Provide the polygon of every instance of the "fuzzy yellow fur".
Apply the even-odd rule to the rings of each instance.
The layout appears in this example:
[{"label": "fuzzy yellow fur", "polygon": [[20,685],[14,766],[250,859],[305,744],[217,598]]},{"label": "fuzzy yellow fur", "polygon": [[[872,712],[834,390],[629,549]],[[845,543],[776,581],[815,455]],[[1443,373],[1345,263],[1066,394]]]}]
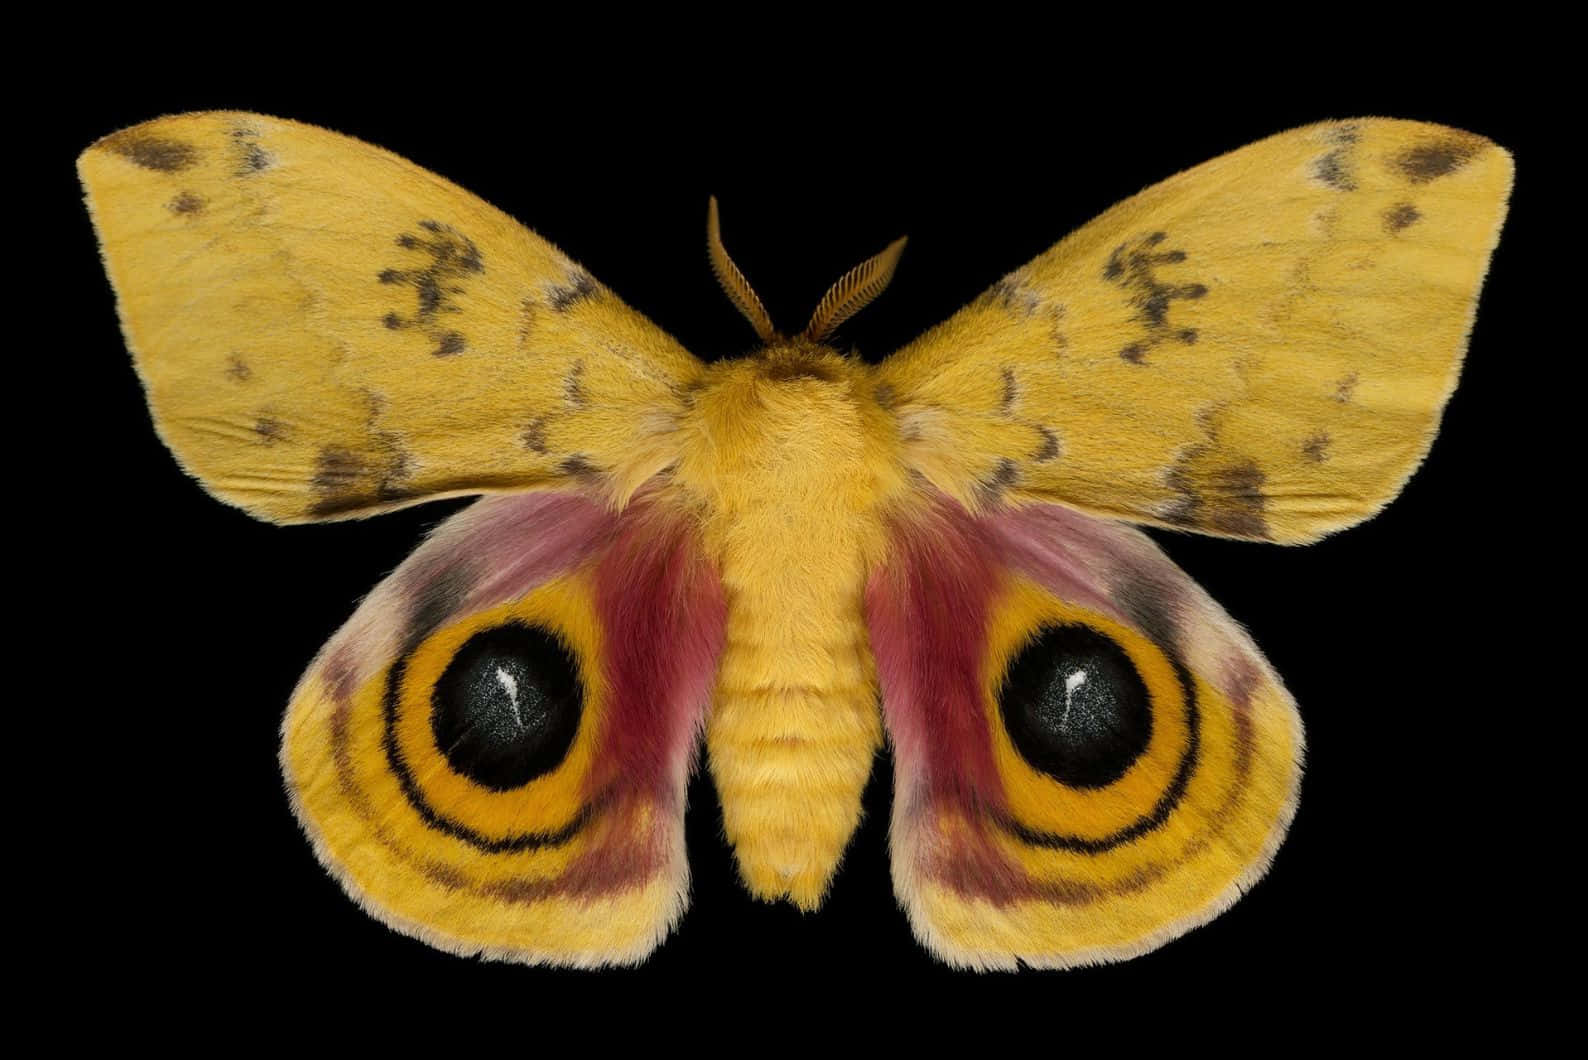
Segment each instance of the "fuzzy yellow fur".
[{"label": "fuzzy yellow fur", "polygon": [[[639,886],[599,897],[550,895],[533,902],[504,900],[492,887],[521,886],[527,881],[555,881],[581,853],[605,836],[583,831],[566,844],[482,858],[477,849],[428,827],[399,789],[381,742],[385,669],[363,676],[348,706],[346,766],[334,761],[338,704],[328,685],[329,668],[341,649],[370,636],[372,630],[348,626],[325,648],[296,691],[282,726],[281,764],[294,807],[321,858],[353,897],[380,919],[445,950],[524,962],[590,966],[638,961],[656,945],[683,911],[688,878],[681,819],[658,821],[649,813],[601,824],[630,830],[635,844],[656,842],[650,831],[659,823],[669,852],[660,870]],[[608,695],[599,667],[584,664],[601,657],[601,634],[586,581],[575,578],[549,582],[514,602],[479,612],[437,633],[412,657],[404,688],[427,691],[455,649],[472,633],[507,620],[531,621],[557,631],[580,661],[587,705],[573,746],[560,766],[523,788],[504,793],[488,792],[450,769],[428,735],[428,704],[405,694],[398,718],[397,735],[431,806],[490,838],[530,831],[555,831],[568,823],[580,807],[580,789],[590,771]]]},{"label": "fuzzy yellow fur", "polygon": [[895,431],[873,399],[869,369],[824,347],[800,343],[770,348],[758,359],[711,365],[693,414],[683,422],[675,482],[702,510],[707,550],[717,559],[729,606],[727,637],[705,739],[711,768],[723,805],[726,830],[748,888],[761,899],[787,898],[805,909],[819,904],[860,814],[860,795],[882,736],[875,679],[860,603],[866,576],[885,549],[878,504],[904,491]]},{"label": "fuzzy yellow fur", "polygon": [[701,367],[687,351],[603,288],[565,254],[490,205],[390,152],[321,129],[255,114],[210,111],[158,119],[104,138],[78,160],[127,337],[160,434],[185,468],[219,498],[270,521],[288,523],[369,514],[436,497],[572,481],[596,469],[614,474],[614,490],[635,487],[668,462],[654,447]]},{"label": "fuzzy yellow fur", "polygon": [[1514,168],[1508,152],[1481,137],[1435,125],[1383,118],[1316,125],[1283,133],[1191,169],[1124,201],[1009,276],[985,295],[887,360],[878,371],[912,437],[905,457],[941,489],[974,507],[984,482],[999,477],[1023,496],[1063,503],[1103,516],[1247,539],[1303,543],[1367,519],[1396,495],[1427,452],[1458,374],[1481,283],[1504,216]]},{"label": "fuzzy yellow fur", "polygon": [[[859,818],[861,792],[882,738],[877,679],[862,604],[867,579],[888,554],[882,518],[934,488],[976,513],[1030,501],[1054,501],[1099,515],[1235,537],[1302,543],[1367,518],[1395,494],[1427,450],[1456,375],[1511,181],[1511,158],[1488,140],[1437,126],[1372,118],[1285,132],[1170,179],[1105,213],[875,369],[803,340],[772,345],[753,358],[703,365],[548,243],[477,198],[388,152],[320,129],[254,114],[215,112],[162,118],[100,140],[78,162],[127,337],[160,433],[185,468],[219,498],[277,523],[365,515],[434,497],[540,488],[584,489],[620,509],[647,482],[693,515],[728,600],[726,636],[704,738],[744,882],[758,897],[819,905]],[[358,900],[389,923],[449,950],[581,966],[643,958],[681,914],[687,885],[681,807],[649,808],[621,825],[660,839],[650,876],[594,903],[555,897],[515,904],[448,885],[456,841],[422,826],[386,775],[378,741],[382,656],[399,651],[396,590],[382,590],[331,643],[301,684],[284,725],[283,770],[319,857]],[[958,823],[894,818],[894,885],[920,938],[943,958],[966,966],[1063,965],[1131,956],[1217,914],[1265,869],[1295,809],[1302,735],[1292,702],[1263,662],[1252,692],[1258,732],[1248,806],[1162,878],[1085,914],[1041,899],[990,906],[922,874],[913,853]],[[397,733],[436,800],[486,833],[562,825],[589,746],[583,733],[563,769],[539,781],[533,822],[458,782],[411,719]],[[1060,788],[1019,761],[990,710],[1003,778],[1021,815],[1074,828],[1066,808],[1105,824],[1130,812]],[[1057,850],[1010,850],[1033,879],[1062,873],[1117,882],[1187,837],[1172,829],[1098,858]],[[352,769],[381,804],[358,813],[330,761],[336,648],[349,643],[365,649],[353,699]],[[1233,646],[1256,655],[1242,632],[1201,596],[1185,659],[1212,707],[1228,707],[1216,670]],[[590,659],[601,653],[587,588],[572,582],[535,589],[512,605],[564,627]],[[1063,603],[1021,589],[1002,599],[989,650],[988,678],[1027,624]],[[1210,706],[1206,756],[1186,799],[1192,811],[1218,802],[1231,736]],[[521,875],[553,877],[585,838],[514,857]],[[1145,798],[1162,763],[1152,750],[1119,799]],[[1118,630],[1152,682],[1165,680],[1150,646]],[[408,862],[368,838],[374,822],[398,836]],[[463,622],[434,641],[439,653],[473,627]],[[1168,722],[1155,738],[1167,756],[1177,733]]]},{"label": "fuzzy yellow fur", "polygon": [[[1107,852],[1083,852],[1033,847],[1007,834],[996,834],[997,845],[1028,878],[1039,883],[1072,880],[1119,891],[1100,901],[1049,902],[1035,898],[1000,904],[964,897],[940,882],[916,877],[912,869],[911,846],[934,841],[918,833],[919,823],[896,816],[894,873],[897,886],[921,938],[949,961],[972,967],[1013,967],[1016,958],[1032,966],[1056,967],[1117,960],[1151,949],[1221,911],[1265,870],[1294,813],[1300,784],[1304,741],[1296,705],[1244,634],[1200,591],[1195,602],[1203,623],[1186,646],[1200,717],[1199,762],[1182,801],[1164,826]],[[1066,603],[1022,578],[1008,583],[995,608],[986,654],[984,702],[997,766],[1012,816],[1030,827],[1089,838],[1105,836],[1140,816],[1166,789],[1189,735],[1175,677],[1163,652],[1137,631]],[[999,717],[998,690],[1005,668],[1032,628],[1046,622],[1077,622],[1104,631],[1129,652],[1155,703],[1151,743],[1122,778],[1098,790],[1069,788],[1028,765],[1016,751]],[[1249,705],[1238,708],[1219,681],[1233,644],[1246,642],[1255,666]],[[1234,720],[1238,709],[1248,717],[1251,760],[1242,767]],[[971,826],[969,821],[931,821],[940,835]]]},{"label": "fuzzy yellow fur", "polygon": [[[1127,626],[1063,602],[1024,579],[1012,579],[994,612],[987,640],[983,677],[987,726],[992,735],[995,759],[1012,815],[1029,827],[1089,838],[1103,837],[1131,823],[1153,804],[1167,785],[1184,749],[1188,734],[1184,713],[1175,706],[1181,699],[1174,670],[1166,656],[1145,635]],[[1061,783],[1026,763],[1005,731],[998,708],[998,691],[1007,667],[1033,630],[1051,624],[1078,624],[1101,631],[1127,652],[1155,705],[1151,741],[1124,776],[1102,788],[1076,788]],[[1098,869],[1098,854],[1070,855],[1069,860],[1087,863],[1089,875]],[[1149,854],[1150,841],[1130,845],[1129,856]]]}]

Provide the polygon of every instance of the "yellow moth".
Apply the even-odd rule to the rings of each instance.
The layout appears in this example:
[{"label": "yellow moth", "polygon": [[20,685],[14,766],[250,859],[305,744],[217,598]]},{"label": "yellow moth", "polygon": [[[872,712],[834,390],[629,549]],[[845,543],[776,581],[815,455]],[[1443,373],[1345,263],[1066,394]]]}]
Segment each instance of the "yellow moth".
[{"label": "yellow moth", "polygon": [[819,908],[859,818],[861,791],[885,740],[896,761],[890,846],[894,889],[920,942],[944,961],[979,969],[1117,961],[1152,949],[1220,913],[1267,869],[1296,808],[1304,736],[1294,703],[1247,634],[1132,524],[1299,545],[1367,519],[1395,496],[1428,450],[1456,377],[1513,176],[1510,155],[1485,139],[1449,128],[1387,118],[1331,122],[1285,132],[1175,176],[1117,205],[876,366],[838,352],[832,332],[888,285],[904,249],[902,239],[841,278],[798,334],[782,334],[723,245],[715,201],[707,213],[710,265],[762,343],[747,357],[703,363],[562,252],[478,198],[378,147],[255,113],[208,112],[163,118],[105,137],[78,160],[123,325],[160,434],[185,469],[216,497],[279,524],[366,516],[440,497],[478,495],[374,590],[303,675],[282,723],[281,763],[293,809],[325,868],[375,917],[448,952],[587,967],[642,961],[679,921],[687,898],[683,792],[702,745],[744,885],[757,897]]}]

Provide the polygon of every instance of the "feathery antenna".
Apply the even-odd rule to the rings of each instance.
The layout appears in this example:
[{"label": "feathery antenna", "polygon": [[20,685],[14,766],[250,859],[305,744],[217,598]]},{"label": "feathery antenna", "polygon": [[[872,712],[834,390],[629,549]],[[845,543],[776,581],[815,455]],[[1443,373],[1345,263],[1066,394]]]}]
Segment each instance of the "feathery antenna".
[{"label": "feathery antenna", "polygon": [[803,334],[808,340],[820,342],[846,320],[868,304],[885,290],[893,276],[907,239],[900,237],[881,252],[852,269],[837,281],[821,300]]},{"label": "feathery antenna", "polygon": [[733,261],[722,243],[718,205],[715,196],[710,196],[708,210],[708,252],[712,269],[723,289],[739,311],[752,325],[762,341],[770,344],[779,338],[767,312],[745,276]]}]

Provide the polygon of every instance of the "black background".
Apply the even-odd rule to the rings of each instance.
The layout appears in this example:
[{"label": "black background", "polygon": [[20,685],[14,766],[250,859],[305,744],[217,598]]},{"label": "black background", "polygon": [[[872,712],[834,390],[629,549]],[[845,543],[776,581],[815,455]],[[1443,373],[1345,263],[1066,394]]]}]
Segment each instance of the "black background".
[{"label": "black background", "polygon": [[1497,827],[1509,808],[1469,797],[1474,763],[1493,772],[1502,736],[1483,720],[1496,682],[1489,559],[1501,534],[1480,501],[1517,461],[1501,423],[1516,421],[1524,384],[1508,369],[1525,342],[1522,305],[1535,212],[1525,87],[1467,84],[1425,71],[1337,78],[1162,82],[1129,63],[1085,71],[983,53],[977,67],[853,72],[750,61],[714,81],[660,66],[581,65],[540,50],[524,71],[487,84],[448,55],[385,75],[347,72],[319,53],[274,72],[240,60],[184,70],[131,53],[107,58],[113,90],[62,108],[48,135],[46,202],[61,211],[59,282],[74,388],[84,402],[95,485],[60,500],[87,538],[76,543],[99,667],[66,672],[116,683],[118,709],[94,712],[91,849],[76,848],[91,883],[71,900],[93,966],[131,975],[124,990],[181,988],[190,999],[222,1001],[240,972],[273,971],[277,988],[459,986],[478,996],[532,994],[559,979],[663,988],[723,975],[798,997],[864,998],[887,983],[923,977],[974,985],[918,948],[890,890],[886,850],[891,763],[882,755],[865,798],[867,814],[820,914],[754,903],[737,882],[710,782],[695,777],[687,822],[693,898],[681,926],[642,968],[599,976],[458,960],[391,932],[360,911],[319,867],[288,811],[276,767],[278,720],[301,669],[371,588],[457,503],[435,503],[368,522],[272,528],[208,498],[158,443],[123,345],[70,162],[98,136],[166,112],[219,107],[257,110],[329,127],[396,151],[490,200],[561,247],[628,302],[706,359],[746,352],[753,336],[711,280],[703,248],[706,195],[720,197],[727,244],[783,329],[797,328],[833,278],[901,233],[912,239],[890,291],[842,329],[842,341],[873,360],[905,342],[1111,204],[1158,179],[1272,133],[1320,119],[1379,114],[1443,122],[1488,136],[1516,153],[1520,184],[1480,304],[1465,373],[1429,459],[1396,502],[1372,522],[1302,550],[1154,533],[1169,553],[1252,633],[1299,701],[1310,743],[1301,811],[1267,878],[1221,918],[1154,953],[1119,966],[979,979],[1004,999],[1034,987],[1076,1014],[1095,1001],[1205,991],[1276,991],[1326,979],[1361,999],[1392,997],[1407,982],[1457,991],[1503,959],[1506,913],[1489,902],[1472,835]]}]

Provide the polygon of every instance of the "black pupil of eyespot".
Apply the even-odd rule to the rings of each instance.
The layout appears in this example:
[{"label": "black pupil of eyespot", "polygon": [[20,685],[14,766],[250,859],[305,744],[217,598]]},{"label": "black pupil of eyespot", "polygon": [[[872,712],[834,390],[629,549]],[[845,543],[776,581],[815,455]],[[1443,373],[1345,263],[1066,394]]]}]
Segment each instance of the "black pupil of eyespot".
[{"label": "black pupil of eyespot", "polygon": [[1114,640],[1093,628],[1079,625],[1047,626],[1028,642],[1008,668],[999,700],[1005,726],[1018,751],[1033,767],[1074,788],[1101,788],[1120,778],[1147,747],[1153,731],[1149,692],[1128,655]]},{"label": "black pupil of eyespot", "polygon": [[582,689],[573,657],[558,639],[543,629],[516,623],[491,628],[473,635],[457,652],[433,688],[431,726],[437,747],[454,769],[481,786],[498,791],[513,790],[554,769],[566,755],[577,731],[582,703]]}]

